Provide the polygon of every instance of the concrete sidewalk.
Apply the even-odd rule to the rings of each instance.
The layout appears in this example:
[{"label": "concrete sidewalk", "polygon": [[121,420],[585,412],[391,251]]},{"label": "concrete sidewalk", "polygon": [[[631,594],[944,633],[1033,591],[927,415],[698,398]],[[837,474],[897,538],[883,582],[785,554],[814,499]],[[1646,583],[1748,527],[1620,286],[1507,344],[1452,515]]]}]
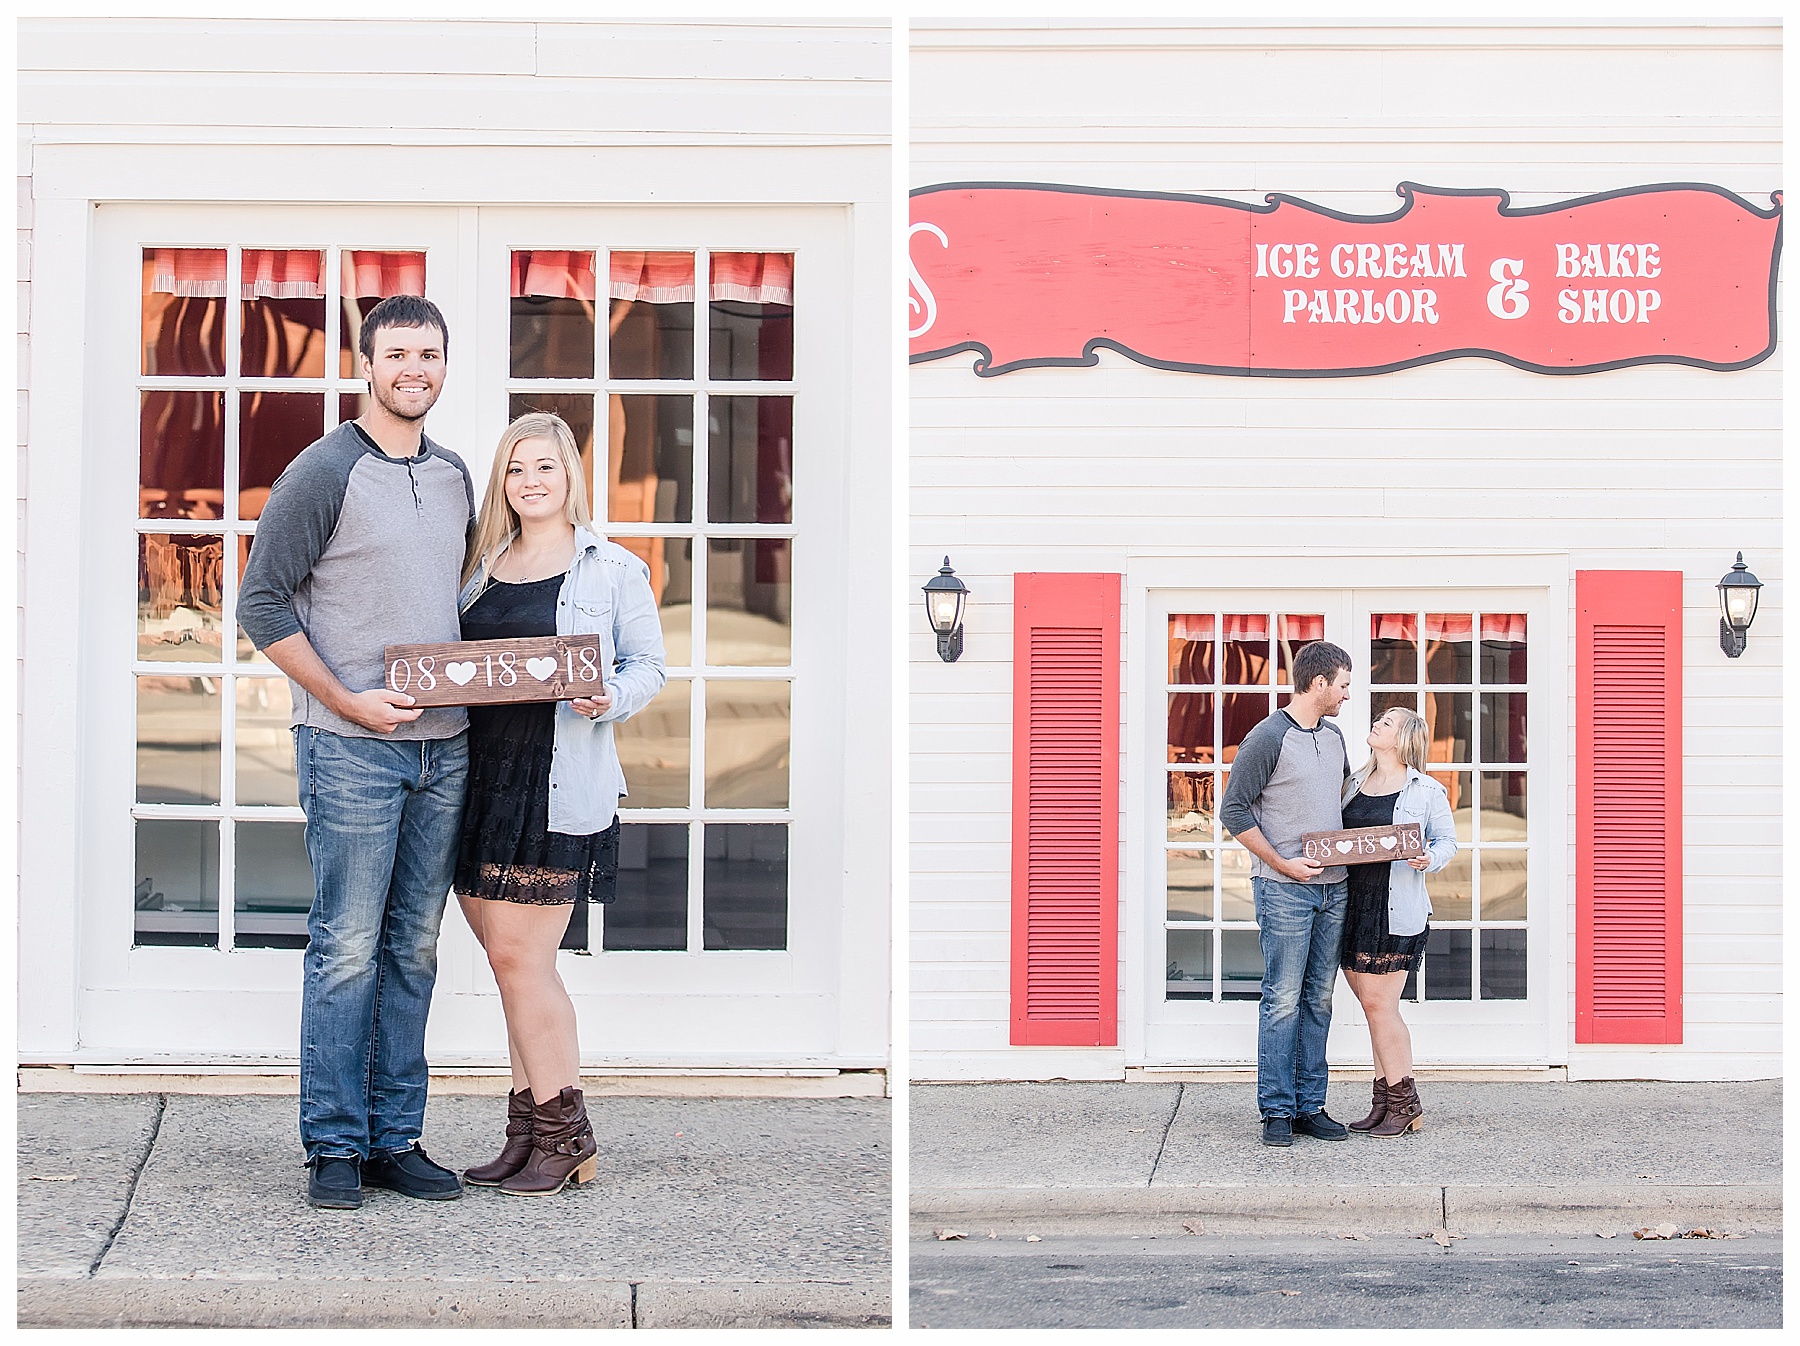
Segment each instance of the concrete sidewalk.
[{"label": "concrete sidewalk", "polygon": [[[1419,1233],[1438,1227],[1465,1234],[1621,1233],[1662,1222],[1749,1232],[1781,1228],[1781,1083],[1427,1082],[1418,1087],[1427,1112],[1422,1131],[1385,1141],[1355,1135],[1339,1143],[1297,1137],[1289,1150],[1261,1146],[1253,1083],[1076,1083],[913,1086],[910,1096],[911,1206],[915,1236],[949,1225],[974,1237],[997,1233],[1181,1233],[1190,1219],[1214,1233]],[[1368,1111],[1367,1083],[1332,1082],[1326,1109],[1342,1122]]]},{"label": "concrete sidewalk", "polygon": [[[371,1189],[360,1212],[322,1211],[306,1206],[295,1097],[31,1094],[19,1096],[19,1323],[29,1326],[885,1326],[890,1299],[890,1108],[882,1099],[596,1098],[591,1112],[602,1156],[599,1181],[553,1198],[516,1198],[476,1187],[454,1202],[425,1202]],[[503,1098],[434,1094],[421,1141],[434,1158],[457,1169],[493,1157],[504,1123]]]}]

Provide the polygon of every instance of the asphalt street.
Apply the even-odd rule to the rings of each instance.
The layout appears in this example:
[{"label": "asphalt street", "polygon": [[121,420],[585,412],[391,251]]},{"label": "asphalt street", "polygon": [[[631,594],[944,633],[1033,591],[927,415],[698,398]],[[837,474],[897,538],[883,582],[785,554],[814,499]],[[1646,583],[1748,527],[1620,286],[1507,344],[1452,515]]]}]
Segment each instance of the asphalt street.
[{"label": "asphalt street", "polygon": [[1632,1236],[1472,1237],[1442,1247],[1429,1239],[1389,1236],[1358,1241],[1335,1238],[1046,1236],[1030,1243],[1015,1234],[992,1240],[972,1229],[968,1241],[915,1240],[911,1246],[911,1325],[916,1328],[1278,1327],[1295,1328],[1780,1328],[1782,1294],[1781,1237],[1765,1234],[1729,1240],[1710,1239],[1637,1241]]}]

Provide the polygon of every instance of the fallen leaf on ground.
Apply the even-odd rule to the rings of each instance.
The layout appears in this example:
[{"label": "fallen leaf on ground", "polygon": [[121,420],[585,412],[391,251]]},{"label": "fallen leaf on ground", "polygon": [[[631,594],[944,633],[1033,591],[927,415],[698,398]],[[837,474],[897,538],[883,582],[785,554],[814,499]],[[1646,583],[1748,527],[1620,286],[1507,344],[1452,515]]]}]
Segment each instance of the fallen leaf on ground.
[{"label": "fallen leaf on ground", "polygon": [[1364,1234],[1356,1232],[1342,1232],[1337,1237],[1341,1240],[1368,1241],[1368,1236]]},{"label": "fallen leaf on ground", "polygon": [[1465,1240],[1466,1236],[1452,1233],[1441,1227],[1431,1231],[1422,1237],[1430,1237],[1442,1247],[1449,1248],[1452,1240]]},{"label": "fallen leaf on ground", "polygon": [[1194,1219],[1184,1223],[1183,1227],[1186,1232],[1193,1235],[1203,1235],[1205,1232],[1202,1221],[1198,1219]]},{"label": "fallen leaf on ground", "polygon": [[1663,1224],[1658,1226],[1641,1228],[1633,1231],[1633,1238],[1640,1240],[1666,1240],[1678,1237],[1678,1228],[1672,1224]]},{"label": "fallen leaf on ground", "polygon": [[1299,1296],[1301,1292],[1298,1291],[1282,1289],[1274,1292],[1284,1296],[1293,1297]]},{"label": "fallen leaf on ground", "polygon": [[1034,1235],[1027,1235],[1025,1241],[1030,1242],[1041,1242],[1042,1240],[1040,1236]]},{"label": "fallen leaf on ground", "polygon": [[1680,1236],[1685,1239],[1721,1239],[1743,1236],[1730,1234],[1721,1230],[1698,1227],[1687,1230]]},{"label": "fallen leaf on ground", "polygon": [[990,1229],[990,1230],[987,1236],[989,1240],[997,1240],[998,1236],[997,1231]]},{"label": "fallen leaf on ground", "polygon": [[965,1232],[945,1228],[934,1230],[936,1239],[940,1241],[963,1240],[968,1237]]},{"label": "fallen leaf on ground", "polygon": [[1610,1239],[1617,1236],[1616,1230],[1612,1232],[1597,1232],[1595,1236],[1605,1239]]},{"label": "fallen leaf on ground", "polygon": [[54,1175],[28,1175],[28,1180],[52,1182],[58,1182],[73,1181],[78,1179],[78,1174],[58,1174]]},{"label": "fallen leaf on ground", "polygon": [[1127,1128],[1127,1132],[1135,1134],[1140,1133],[1144,1133],[1148,1128]]}]

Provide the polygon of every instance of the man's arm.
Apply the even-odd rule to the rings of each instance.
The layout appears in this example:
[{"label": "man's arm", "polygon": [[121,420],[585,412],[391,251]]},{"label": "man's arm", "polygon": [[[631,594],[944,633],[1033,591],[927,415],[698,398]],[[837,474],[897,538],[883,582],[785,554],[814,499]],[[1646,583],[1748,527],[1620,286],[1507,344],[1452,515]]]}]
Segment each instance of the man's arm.
[{"label": "man's arm", "polygon": [[1310,881],[1323,871],[1321,866],[1303,857],[1290,859],[1279,855],[1257,826],[1251,805],[1260,797],[1279,760],[1284,734],[1254,731],[1242,745],[1231,764],[1230,777],[1220,812],[1221,823],[1247,850],[1266,865],[1296,882]]},{"label": "man's arm", "polygon": [[1289,858],[1280,856],[1259,829],[1254,826],[1243,832],[1234,834],[1235,839],[1260,860],[1271,868],[1297,882],[1309,882],[1322,872],[1322,865],[1303,857]]},{"label": "man's arm", "polygon": [[423,712],[412,707],[415,700],[412,696],[382,688],[359,693],[350,692],[319,657],[303,631],[274,642],[262,650],[278,668],[336,715],[379,733],[390,733],[399,725],[417,719]]}]

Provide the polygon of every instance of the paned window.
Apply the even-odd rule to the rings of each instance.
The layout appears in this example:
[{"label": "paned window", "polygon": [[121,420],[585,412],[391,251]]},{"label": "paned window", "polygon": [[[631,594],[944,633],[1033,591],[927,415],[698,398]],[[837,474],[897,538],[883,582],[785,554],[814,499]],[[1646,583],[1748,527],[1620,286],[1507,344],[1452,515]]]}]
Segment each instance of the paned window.
[{"label": "paned window", "polygon": [[294,773],[288,683],[236,625],[237,593],[259,517],[275,479],[299,451],[341,421],[358,416],[367,393],[354,357],[362,316],[384,296],[424,292],[425,254],[329,246],[284,249],[155,247],[142,252],[136,651],[135,943],[222,947],[302,947],[312,890]]},{"label": "paned window", "polygon": [[512,251],[507,414],[552,411],[569,423],[582,453],[598,528],[647,562],[663,626],[669,682],[647,709],[615,729],[627,781],[618,897],[601,919],[578,907],[563,947],[596,950],[767,950],[787,948],[790,723],[793,710],[792,581],[795,546],[793,274],[792,254],[595,249]]}]

